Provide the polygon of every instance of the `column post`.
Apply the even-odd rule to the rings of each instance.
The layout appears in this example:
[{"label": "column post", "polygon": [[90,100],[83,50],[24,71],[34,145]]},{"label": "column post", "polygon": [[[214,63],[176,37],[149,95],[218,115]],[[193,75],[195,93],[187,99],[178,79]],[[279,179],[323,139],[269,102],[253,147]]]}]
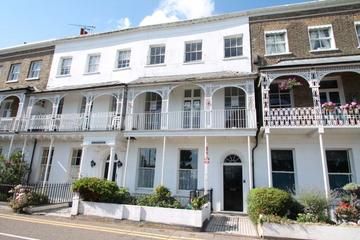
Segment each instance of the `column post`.
[{"label": "column post", "polygon": [[54,141],[54,137],[51,137],[49,149],[47,159],[45,172],[43,182],[43,186],[42,193],[44,190],[44,188],[46,184],[47,180],[47,176],[49,171],[49,167],[51,158],[52,152]]},{"label": "column post", "polygon": [[164,88],[162,92],[162,97],[161,114],[161,129],[168,129],[169,117],[168,109],[169,107],[169,91],[170,91],[168,87],[166,88]]},{"label": "column post", "polygon": [[208,178],[208,167],[209,163],[208,150],[208,145],[207,136],[205,136],[204,139],[204,194],[207,194],[209,189]]},{"label": "column post", "polygon": [[130,137],[129,135],[127,142],[127,146],[125,159],[125,163],[123,176],[122,187],[126,187],[126,176],[128,163],[128,159],[130,144]]},{"label": "column post", "polygon": [[27,138],[29,137],[25,136],[24,143],[22,149],[22,157],[24,161],[25,156],[25,152],[27,143]]},{"label": "column post", "polygon": [[7,156],[8,161],[10,158],[13,145],[13,143],[15,135],[12,135],[11,138],[8,151]]},{"label": "column post", "polygon": [[270,130],[269,128],[265,128],[266,146],[267,167],[268,183],[268,187],[273,187],[272,170],[271,159],[271,155],[269,139]]},{"label": "column post", "polygon": [[88,130],[90,127],[90,118],[92,106],[94,98],[92,95],[87,95],[86,98],[86,103],[84,115],[83,128],[84,130]]},{"label": "column post", "polygon": [[31,116],[32,110],[34,103],[35,100],[34,97],[30,97],[28,106],[26,112],[26,122],[25,129],[27,132],[30,128]]},{"label": "column post", "polygon": [[161,185],[164,185],[164,173],[165,157],[166,141],[166,136],[164,136],[163,139],[162,157],[161,173]]},{"label": "column post", "polygon": [[328,175],[328,170],[327,165],[324,148],[323,139],[324,129],[325,128],[321,127],[319,129],[319,138],[320,150],[322,167],[323,181],[324,181],[325,195],[328,200],[330,197],[330,189]]},{"label": "column post", "polygon": [[24,105],[25,97],[23,94],[20,99],[17,112],[15,122],[13,126],[13,131],[18,131],[21,125],[20,126],[23,111]]},{"label": "column post", "polygon": [[115,147],[116,146],[112,145],[110,147],[110,156],[109,163],[108,174],[107,179],[108,181],[112,181],[113,169],[114,163]]},{"label": "column post", "polygon": [[50,129],[48,130],[52,131],[56,129],[56,121],[58,109],[60,100],[60,96],[55,96],[53,103],[51,117],[51,126],[49,126]]}]

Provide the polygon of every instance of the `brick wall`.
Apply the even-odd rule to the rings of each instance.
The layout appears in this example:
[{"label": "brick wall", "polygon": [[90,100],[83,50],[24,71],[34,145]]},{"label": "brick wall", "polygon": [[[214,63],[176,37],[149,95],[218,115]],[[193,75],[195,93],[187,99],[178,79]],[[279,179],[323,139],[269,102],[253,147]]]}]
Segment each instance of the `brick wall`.
[{"label": "brick wall", "polygon": [[[52,61],[54,51],[54,47],[45,47],[47,48],[35,49],[21,52],[17,52],[9,54],[0,55],[0,66],[2,66],[0,74],[0,89],[15,88],[22,88],[30,86],[35,87],[41,90],[46,88]],[[42,64],[39,79],[35,80],[25,80],[27,79],[31,62],[37,60],[42,60]],[[7,82],[11,64],[15,64],[16,63],[21,63],[20,71],[20,75],[17,82]]]},{"label": "brick wall", "polygon": [[[254,17],[250,18],[250,29],[253,60],[258,54],[262,65],[274,64],[281,60],[311,58],[333,56],[360,54],[359,44],[357,38],[354,23],[356,21],[360,21],[360,5],[355,5],[348,9],[344,9],[342,13],[338,9],[334,9],[302,13],[295,13],[284,15],[272,16],[257,18]],[[331,24],[333,29],[337,51],[319,52],[310,52],[310,46],[308,32],[308,26],[326,25]],[[264,31],[284,30],[282,29],[287,29],[287,34],[290,54],[281,56],[265,56],[265,40]],[[258,66],[259,65],[254,65],[254,71]]]}]

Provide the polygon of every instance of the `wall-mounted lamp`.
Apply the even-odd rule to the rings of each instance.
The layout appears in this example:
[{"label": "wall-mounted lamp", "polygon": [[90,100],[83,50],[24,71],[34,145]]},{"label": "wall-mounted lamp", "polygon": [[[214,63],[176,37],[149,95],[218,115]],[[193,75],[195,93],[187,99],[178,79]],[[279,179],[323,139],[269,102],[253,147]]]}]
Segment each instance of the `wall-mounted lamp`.
[{"label": "wall-mounted lamp", "polygon": [[96,162],[93,160],[92,159],[90,163],[91,167],[95,167],[96,166]]},{"label": "wall-mounted lamp", "polygon": [[124,164],[120,161],[119,161],[116,163],[118,168],[121,168],[123,165]]}]

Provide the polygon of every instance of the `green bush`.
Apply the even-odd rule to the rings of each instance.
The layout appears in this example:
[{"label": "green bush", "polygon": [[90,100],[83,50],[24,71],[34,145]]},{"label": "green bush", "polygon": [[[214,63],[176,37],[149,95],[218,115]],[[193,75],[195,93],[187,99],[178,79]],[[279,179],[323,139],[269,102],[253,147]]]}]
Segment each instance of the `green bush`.
[{"label": "green bush", "polygon": [[47,195],[40,193],[34,192],[30,192],[29,201],[29,205],[35,206],[36,205],[44,205],[49,204],[49,200]]},{"label": "green bush", "polygon": [[137,201],[137,205],[148,206],[160,207],[175,208],[181,208],[181,206],[180,202],[175,199],[175,198],[171,196],[171,193],[166,187],[162,186],[158,186],[153,194],[143,196],[138,198]]},{"label": "green bush", "polygon": [[21,152],[17,152],[13,154],[12,154],[10,158],[11,159],[6,159],[2,156],[0,156],[0,183],[7,184],[20,184],[24,181],[27,174],[29,170],[29,167],[27,163],[23,160]]},{"label": "green bush", "polygon": [[309,219],[310,219],[312,223],[316,218],[318,222],[326,222],[328,219],[327,212],[329,204],[329,203],[325,196],[322,194],[318,192],[304,192],[299,195],[298,199],[300,203],[304,206],[304,211],[305,215],[308,214],[306,218],[306,216],[301,216],[302,221],[303,220],[308,218]]},{"label": "green bush", "polygon": [[205,203],[206,205],[206,200],[202,197],[196,197],[191,200],[191,205],[192,209],[196,210],[200,210]]},{"label": "green bush", "polygon": [[116,194],[119,190],[119,189],[115,182],[109,181],[102,179],[92,177],[90,178],[82,178],[74,182],[72,187],[73,191],[78,192],[83,200],[85,201],[100,202],[114,202],[116,198]]},{"label": "green bush", "polygon": [[131,204],[135,204],[135,200],[136,201],[134,197],[132,197],[126,188],[119,188],[119,190],[115,192],[112,203]]},{"label": "green bush", "polygon": [[293,203],[291,195],[287,192],[279,189],[273,188],[255,188],[250,191],[248,198],[248,213],[251,220],[255,223],[258,221],[260,214],[269,215],[276,215],[280,217],[285,217],[291,207],[292,203]]},{"label": "green bush", "polygon": [[275,215],[262,215],[259,217],[259,221],[262,225],[262,223],[270,223],[285,224],[290,222],[286,217],[282,217]]}]

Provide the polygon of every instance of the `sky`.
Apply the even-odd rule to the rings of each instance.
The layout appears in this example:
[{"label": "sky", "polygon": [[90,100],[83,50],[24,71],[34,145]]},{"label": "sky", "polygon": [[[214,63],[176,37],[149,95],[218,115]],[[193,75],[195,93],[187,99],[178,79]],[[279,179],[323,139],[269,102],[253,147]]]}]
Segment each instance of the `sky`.
[{"label": "sky", "polygon": [[78,35],[79,31],[79,27],[70,24],[90,25],[96,27],[94,32],[102,32],[131,27],[202,17],[263,7],[303,2],[308,0],[10,0],[0,2],[0,48],[8,47],[21,44],[25,42],[31,42],[64,37]]}]

